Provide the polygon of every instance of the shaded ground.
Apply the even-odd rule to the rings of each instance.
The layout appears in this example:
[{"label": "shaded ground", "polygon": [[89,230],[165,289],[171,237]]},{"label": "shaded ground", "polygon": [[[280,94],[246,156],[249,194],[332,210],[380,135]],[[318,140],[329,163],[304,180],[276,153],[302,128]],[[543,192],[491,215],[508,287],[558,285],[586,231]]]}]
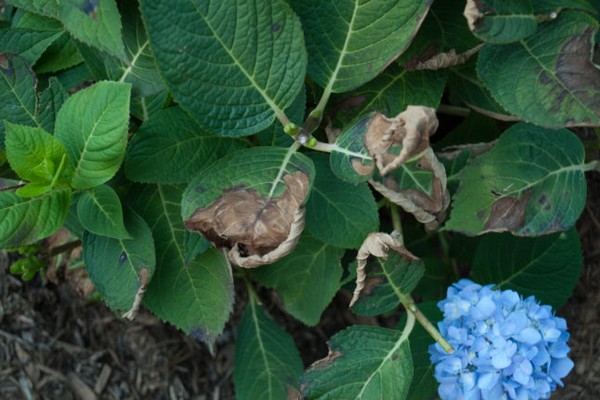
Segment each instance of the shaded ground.
[{"label": "shaded ground", "polygon": [[[239,298],[230,325],[217,345],[215,358],[211,357],[204,346],[143,311],[132,324],[119,320],[100,302],[85,302],[76,291],[86,291],[85,280],[75,272],[66,274],[64,269],[50,276],[50,282],[43,286],[39,280],[25,283],[7,273],[9,262],[5,255],[0,255],[0,399],[84,399],[233,399],[232,380],[233,345],[235,334],[231,326],[236,326],[245,301]],[[588,177],[590,185],[588,204],[578,225],[584,249],[585,264],[580,281],[570,302],[558,314],[567,318],[572,336],[571,343],[575,369],[566,380],[566,388],[557,392],[552,399],[600,399],[600,173]],[[269,311],[293,336],[307,364],[326,355],[325,340],[348,324],[360,322],[347,311],[348,299],[343,294],[338,296],[327,310],[319,328],[308,329],[279,311],[277,299],[272,299]],[[373,321],[361,320],[365,324]]]}]

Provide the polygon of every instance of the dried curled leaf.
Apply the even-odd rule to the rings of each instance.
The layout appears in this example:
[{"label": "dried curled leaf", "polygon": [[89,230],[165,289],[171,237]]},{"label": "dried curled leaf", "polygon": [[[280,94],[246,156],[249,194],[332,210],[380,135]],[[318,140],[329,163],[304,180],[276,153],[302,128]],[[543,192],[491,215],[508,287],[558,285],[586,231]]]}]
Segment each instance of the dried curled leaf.
[{"label": "dried curled leaf", "polygon": [[229,256],[231,262],[241,267],[251,268],[273,262],[291,252],[297,242],[304,225],[304,209],[302,205],[308,193],[310,185],[308,176],[300,170],[282,177],[286,188],[279,197],[266,197],[242,184],[225,191],[221,197],[206,207],[197,209],[184,225],[191,231],[196,231],[202,234],[217,247],[230,249]]},{"label": "dried curled leaf", "polygon": [[483,44],[481,44],[462,53],[458,54],[455,49],[451,49],[450,51],[436,54],[429,58],[418,62],[408,70],[434,70],[447,68],[465,63],[470,57],[479,51]]},{"label": "dried curled leaf", "polygon": [[428,193],[421,190],[410,188],[400,188],[394,176],[384,178],[382,183],[374,180],[369,181],[373,188],[394,203],[401,207],[407,212],[413,214],[418,221],[425,224],[427,229],[435,229],[445,218],[446,214],[445,212],[450,203],[450,197],[447,187],[447,179],[445,169],[443,165],[437,158],[432,149],[428,148],[424,153],[418,164],[421,169],[431,172],[432,176],[431,185],[431,191]]},{"label": "dried curled leaf", "polygon": [[394,236],[380,232],[369,234],[359,249],[357,256],[357,269],[356,286],[349,307],[352,307],[359,298],[361,292],[365,286],[367,260],[371,255],[380,258],[387,259],[389,251],[392,250],[396,252],[406,259],[415,260],[419,259],[408,251]]},{"label": "dried curled leaf", "polygon": [[477,1],[473,0],[467,0],[463,15],[464,15],[467,20],[468,26],[471,31],[475,31],[477,28],[477,23],[485,16],[481,12],[477,3]]},{"label": "dried curled leaf", "polygon": [[[380,113],[376,113],[369,123],[367,132],[365,136],[365,145],[369,153],[375,161],[381,175],[385,175],[389,172],[397,168],[411,158],[419,154],[429,147],[429,137],[436,131],[438,124],[434,109],[422,106],[408,106],[405,111],[390,119]],[[402,145],[399,154],[394,154],[389,150],[396,145]]]},{"label": "dried curled leaf", "polygon": [[126,312],[121,315],[122,318],[127,319],[131,321],[135,319],[142,303],[143,297],[148,285],[150,279],[149,272],[147,268],[141,268],[139,272],[139,286],[137,291],[132,305],[130,309]]}]

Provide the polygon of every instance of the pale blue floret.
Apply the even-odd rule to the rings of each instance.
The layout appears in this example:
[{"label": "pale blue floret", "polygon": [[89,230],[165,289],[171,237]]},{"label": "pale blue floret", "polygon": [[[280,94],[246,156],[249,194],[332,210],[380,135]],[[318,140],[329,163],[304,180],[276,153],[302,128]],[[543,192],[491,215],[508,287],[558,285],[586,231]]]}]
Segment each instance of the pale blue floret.
[{"label": "pale blue floret", "polygon": [[438,393],[441,399],[474,400],[547,399],[573,367],[573,363],[568,357],[569,347],[566,343],[569,337],[565,320],[554,315],[550,306],[539,304],[533,296],[524,299],[512,290],[493,290],[493,285],[482,286],[464,278],[447,289],[447,298],[437,305],[444,314],[444,318],[438,325],[440,332],[456,350],[453,354],[448,354],[437,344],[430,346],[431,361],[435,364],[435,376],[439,383]]}]

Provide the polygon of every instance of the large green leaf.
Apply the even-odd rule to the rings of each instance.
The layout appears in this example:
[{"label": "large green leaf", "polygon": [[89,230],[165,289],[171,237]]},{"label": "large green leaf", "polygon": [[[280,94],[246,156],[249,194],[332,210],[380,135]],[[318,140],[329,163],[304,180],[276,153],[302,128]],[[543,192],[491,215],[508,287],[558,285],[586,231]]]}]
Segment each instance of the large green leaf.
[{"label": "large green leaf", "polygon": [[94,85],[78,92],[69,98],[58,112],[55,127],[55,136],[65,145],[73,171],[72,187],[79,189],[84,189],[94,187],[106,182],[117,172],[124,157],[127,138],[129,115],[130,84],[111,82],[99,82]]},{"label": "large green leaf", "polygon": [[236,398],[240,400],[277,400],[287,398],[288,387],[297,388],[299,378],[303,371],[302,361],[290,335],[271,319],[252,296],[243,315],[237,333],[233,377],[236,393]]},{"label": "large green leaf", "polygon": [[506,45],[486,45],[480,52],[477,66],[479,75],[497,101],[510,112],[529,122],[548,127],[600,125],[600,70],[593,60],[599,53],[598,47],[594,45],[594,36],[598,29],[598,21],[586,14],[575,11],[564,11],[553,21],[541,26],[535,34],[520,42]]},{"label": "large green leaf", "polygon": [[15,6],[22,9],[38,14],[54,18],[58,18],[59,12],[60,11],[59,4],[59,0],[9,0],[7,3]]},{"label": "large green leaf", "polygon": [[59,15],[58,17],[68,31],[77,39],[106,52],[120,58],[125,58],[125,52],[121,32],[122,28],[120,15],[115,0],[103,0],[95,3],[85,0],[64,0],[60,3]]},{"label": "large green leaf", "polygon": [[474,34],[481,39],[489,43],[501,44],[506,43],[515,42],[529,36],[535,32],[537,28],[537,22],[531,2],[527,0],[468,0],[465,12],[470,27]]},{"label": "large green leaf", "polygon": [[446,82],[446,73],[442,71],[406,71],[394,63],[375,79],[367,84],[351,92],[346,96],[338,96],[333,99],[338,103],[332,107],[338,112],[336,121],[344,126],[357,115],[361,115],[373,111],[377,111],[392,117],[403,111],[410,105],[421,105],[435,108],[439,106]]},{"label": "large green leaf", "polygon": [[115,191],[109,185],[101,185],[82,192],[77,204],[77,211],[79,220],[82,226],[88,231],[94,234],[117,239],[130,239],[131,237],[124,224],[123,217],[123,212],[120,200]]},{"label": "large green leaf", "polygon": [[311,195],[307,204],[306,229],[314,236],[324,242],[342,248],[358,248],[370,232],[375,232],[379,230],[379,219],[376,203],[372,193],[365,182],[354,185],[340,180],[331,172],[329,165],[329,157],[323,154],[315,154],[312,158],[317,172]]},{"label": "large green leaf", "polygon": [[306,59],[303,36],[299,20],[283,0],[221,0],[203,1],[191,0],[179,1],[176,8],[171,3],[159,0],[141,0],[141,7],[159,69],[180,105],[206,126],[223,136],[236,136],[253,134],[269,126],[294,100],[304,82]]},{"label": "large green leaf", "polygon": [[[338,400],[381,399],[405,399],[407,395],[413,375],[413,367],[408,335],[403,334],[399,331],[379,327],[361,326],[352,326],[332,337],[328,342],[329,350],[328,357],[313,364],[306,372],[301,381],[303,399],[334,399]],[[412,330],[412,325],[404,329]]]},{"label": "large green leaf", "polygon": [[[37,113],[37,99],[35,89],[37,82],[35,75],[21,56],[14,55],[0,54],[0,121],[5,120],[17,124],[41,127],[36,115]],[[4,148],[5,129],[4,124],[0,124],[0,147]]]},{"label": "large green leaf", "polygon": [[137,131],[129,146],[125,162],[125,171],[129,179],[140,182],[155,183],[176,183],[189,182],[199,170],[232,151],[243,146],[241,141],[217,136],[209,132],[178,107],[170,107],[157,113]]},{"label": "large green leaf", "polygon": [[155,275],[144,296],[144,304],[159,317],[202,340],[211,348],[216,338],[222,331],[230,313],[234,299],[233,282],[230,268],[222,254],[214,249],[206,251],[190,261],[187,256],[185,228],[181,219],[181,208],[182,188],[176,186],[154,185],[147,185],[142,187],[136,186],[128,197],[128,204],[132,207],[148,222],[154,237],[157,259]]},{"label": "large green leaf", "polygon": [[86,231],[83,238],[83,242],[85,269],[94,285],[110,308],[118,312],[128,311],[135,307],[136,297],[141,296],[151,280],[155,270],[156,261],[154,244],[151,230],[146,222],[132,210],[128,210],[125,219],[126,226],[131,235],[129,239],[118,239],[94,234]]},{"label": "large green leaf", "polygon": [[572,133],[565,129],[554,131],[527,124],[520,123],[505,131],[493,149],[475,158],[461,173],[459,190],[453,201],[451,217],[445,228],[473,235],[493,231],[510,231],[521,236],[532,236],[569,229],[575,222],[584,208],[586,196],[586,186],[584,174],[584,149],[579,139]]},{"label": "large green leaf", "polygon": [[21,246],[33,243],[56,232],[63,224],[68,211],[71,193],[69,189],[58,189],[34,198],[23,198],[10,191],[4,191],[0,192],[0,236],[0,248],[8,248]]},{"label": "large green leaf", "polygon": [[309,56],[308,72],[312,78],[328,92],[340,93],[353,89],[374,78],[406,48],[416,32],[428,10],[430,2],[425,0],[412,1],[408,0],[388,0],[376,2],[361,0],[341,0],[331,1],[309,0],[292,0],[291,4],[302,20]]},{"label": "large green leaf", "polygon": [[252,275],[260,284],[276,290],[283,299],[286,311],[307,325],[314,326],[319,322],[321,315],[339,288],[340,279],[342,275],[341,258],[343,254],[343,250],[335,248],[307,235],[303,235],[294,251],[282,259],[271,265],[267,265],[252,271]]},{"label": "large green leaf", "polygon": [[0,30],[0,54],[5,53],[13,53],[21,55],[26,62],[30,65],[34,64],[48,47],[61,36],[62,32],[48,31],[37,31],[29,29],[19,28],[8,29]]},{"label": "large green leaf", "polygon": [[34,182],[43,182],[50,183],[59,171],[59,167],[66,162],[66,151],[63,145],[54,137],[43,129],[20,125],[15,125],[5,121],[6,133],[6,147],[8,160],[13,170],[24,180]]},{"label": "large green leaf", "polygon": [[387,260],[380,258],[375,258],[369,261],[366,268],[367,278],[363,289],[360,296],[351,309],[355,314],[368,316],[377,315],[387,312],[393,309],[406,299],[417,285],[424,273],[425,269],[422,260],[409,260],[394,252],[390,252]]},{"label": "large green leaf", "polygon": [[509,234],[490,234],[483,237],[479,243],[473,260],[472,277],[475,281],[484,284],[495,284],[498,289],[512,289],[524,296],[533,295],[544,304],[552,305],[555,309],[563,306],[571,295],[574,288],[579,279],[583,261],[578,234],[573,228],[566,232],[532,238],[517,238]]}]

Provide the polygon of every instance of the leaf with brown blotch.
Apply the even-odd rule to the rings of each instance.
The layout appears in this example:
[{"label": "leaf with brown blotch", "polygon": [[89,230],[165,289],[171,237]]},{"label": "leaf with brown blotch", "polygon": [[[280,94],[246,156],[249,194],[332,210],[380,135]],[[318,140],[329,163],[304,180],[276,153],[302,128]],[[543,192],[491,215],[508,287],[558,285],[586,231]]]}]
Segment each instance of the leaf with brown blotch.
[{"label": "leaf with brown blotch", "polygon": [[469,58],[479,51],[483,44],[481,44],[462,53],[458,54],[454,48],[449,51],[436,54],[422,61],[417,62],[415,65],[411,65],[407,70],[434,70],[447,68],[465,63]]},{"label": "leaf with brown blotch", "polygon": [[[435,229],[445,218],[445,212],[450,202],[450,197],[447,188],[447,179],[445,169],[434,153],[432,149],[428,147],[417,164],[403,165],[403,171],[395,172],[379,181],[374,179],[369,181],[373,188],[394,203],[415,216],[418,221],[425,224],[427,229]],[[429,188],[424,188],[422,182],[417,181],[416,175],[427,173],[425,180],[429,181]],[[404,174],[404,170],[410,173]]]},{"label": "leaf with brown blotch", "polygon": [[[380,113],[376,113],[369,123],[367,132],[365,136],[365,145],[369,153],[374,159],[381,175],[385,175],[429,147],[429,138],[436,130],[439,124],[433,108],[421,106],[408,106],[405,111],[390,119]],[[401,146],[400,154],[394,154],[389,150]]]},{"label": "leaf with brown blotch", "polygon": [[358,299],[365,286],[365,281],[367,277],[366,272],[367,259],[371,256],[387,259],[389,251],[392,250],[396,252],[406,259],[415,260],[419,259],[408,251],[394,236],[380,232],[376,233],[370,233],[361,246],[356,257],[357,261],[357,267],[356,286],[349,307],[352,307]]},{"label": "leaf with brown blotch", "polygon": [[274,262],[290,252],[295,246],[304,225],[304,210],[302,205],[308,193],[310,185],[308,176],[299,170],[282,178],[286,188],[280,196],[269,198],[262,195],[256,190],[241,185],[225,191],[221,197],[206,207],[197,209],[185,223],[188,230],[199,232],[218,247],[228,248],[230,261],[239,266],[246,268],[251,268]]}]

